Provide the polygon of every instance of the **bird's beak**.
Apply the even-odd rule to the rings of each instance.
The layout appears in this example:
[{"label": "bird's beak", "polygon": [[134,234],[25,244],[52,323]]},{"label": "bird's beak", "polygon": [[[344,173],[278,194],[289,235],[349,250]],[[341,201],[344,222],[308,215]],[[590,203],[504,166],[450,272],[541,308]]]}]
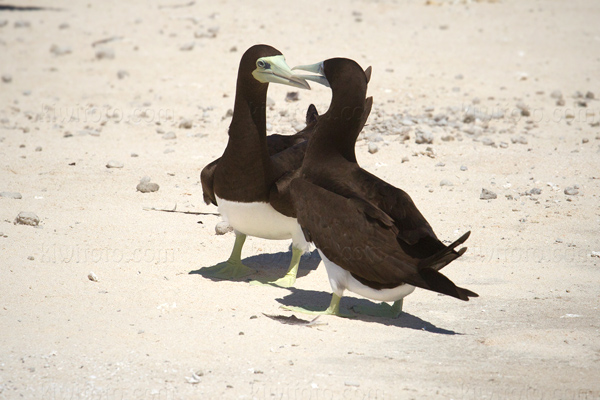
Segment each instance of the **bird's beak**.
[{"label": "bird's beak", "polygon": [[265,57],[261,59],[265,64],[264,68],[257,67],[252,73],[255,79],[256,79],[260,82],[266,83],[268,82],[273,83],[277,83],[310,90],[310,86],[306,80],[293,72],[287,64],[283,55],[277,55],[279,56]]},{"label": "bird's beak", "polygon": [[315,75],[307,75],[303,74],[298,76],[304,79],[313,81],[330,88],[330,84],[325,76],[324,71],[323,62],[319,62],[314,64],[308,65],[304,65],[296,66],[291,70],[300,70],[314,73]]}]

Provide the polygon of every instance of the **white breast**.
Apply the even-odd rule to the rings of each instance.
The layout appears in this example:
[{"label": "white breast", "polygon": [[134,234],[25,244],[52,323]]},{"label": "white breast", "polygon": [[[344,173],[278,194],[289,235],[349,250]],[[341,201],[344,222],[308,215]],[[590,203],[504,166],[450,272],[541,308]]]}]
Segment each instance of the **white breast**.
[{"label": "white breast", "polygon": [[334,293],[341,297],[345,289],[362,296],[373,300],[390,302],[400,300],[414,291],[415,287],[407,284],[403,284],[394,288],[377,290],[364,285],[354,278],[351,273],[329,260],[320,250],[318,250],[327,270],[330,284]]},{"label": "white breast", "polygon": [[245,203],[225,200],[216,196],[219,211],[225,220],[237,231],[247,235],[267,239],[276,240],[293,239],[294,247],[307,251],[309,246],[305,239],[299,224],[295,218],[285,216],[274,209],[269,203],[261,202]]}]

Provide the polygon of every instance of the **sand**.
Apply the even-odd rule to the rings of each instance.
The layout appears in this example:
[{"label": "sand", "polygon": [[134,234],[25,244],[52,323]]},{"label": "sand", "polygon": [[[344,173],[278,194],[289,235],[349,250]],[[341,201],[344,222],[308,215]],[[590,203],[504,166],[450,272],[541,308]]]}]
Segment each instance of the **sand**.
[{"label": "sand", "polygon": [[[257,2],[244,6],[236,2],[138,1],[73,2],[40,0],[17,3],[43,9],[7,10],[8,1],[0,4],[0,191],[22,194],[0,198],[0,398],[11,399],[281,399],[600,399],[599,229],[600,127],[600,85],[600,3],[593,1],[414,1]],[[374,97],[374,110],[356,148],[361,166],[408,192],[443,241],[448,243],[471,229],[467,253],[444,270],[453,281],[481,295],[468,303],[420,289],[405,299],[403,315],[397,319],[322,317],[311,327],[282,324],[263,315],[293,315],[280,305],[327,306],[331,295],[327,275],[316,252],[303,256],[296,287],[285,289],[206,279],[196,272],[227,258],[233,244],[233,233],[216,236],[217,208],[203,204],[199,175],[203,166],[220,155],[225,147],[239,59],[248,46],[266,42],[282,51],[290,65],[313,63],[334,56],[348,57],[374,69],[368,92]],[[299,93],[299,101],[285,102],[289,87],[270,85],[269,132],[290,133],[301,127],[309,103],[325,112],[331,91],[318,85]],[[248,238],[242,256],[260,272],[251,278],[281,277],[291,258],[289,242]],[[39,226],[13,224],[20,211],[38,215]],[[135,188],[146,175],[160,190],[142,193]],[[342,308],[369,302],[347,292]],[[482,188],[497,194],[495,199],[481,200]],[[192,212],[168,214],[150,208]]]}]

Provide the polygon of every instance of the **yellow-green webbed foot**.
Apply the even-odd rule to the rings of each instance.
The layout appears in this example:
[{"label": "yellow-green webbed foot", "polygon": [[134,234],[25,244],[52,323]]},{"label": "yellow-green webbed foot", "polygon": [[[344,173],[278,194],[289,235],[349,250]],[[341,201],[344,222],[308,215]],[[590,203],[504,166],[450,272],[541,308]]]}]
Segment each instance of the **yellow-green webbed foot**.
[{"label": "yellow-green webbed foot", "polygon": [[252,274],[256,272],[255,270],[244,265],[241,260],[241,251],[247,235],[240,233],[236,233],[236,237],[234,247],[228,261],[222,262],[210,267],[201,268],[199,272],[201,275],[206,277],[227,280],[238,280],[244,277]]},{"label": "yellow-green webbed foot", "polygon": [[394,302],[393,305],[383,302],[377,305],[371,306],[364,306],[356,305],[351,307],[353,311],[359,314],[367,315],[376,317],[389,318],[393,319],[399,317],[402,312],[403,302],[403,298]]},{"label": "yellow-green webbed foot", "polygon": [[300,259],[303,252],[299,249],[292,247],[292,259],[288,270],[284,277],[278,279],[274,281],[260,281],[254,280],[249,283],[252,285],[258,286],[263,285],[269,285],[287,288],[291,287],[295,284],[299,265]]},{"label": "yellow-green webbed foot", "polygon": [[329,307],[325,310],[321,311],[308,309],[307,308],[288,306],[282,306],[282,308],[292,311],[306,314],[315,315],[333,315],[346,318],[354,318],[354,315],[344,310],[340,310],[340,303],[341,297],[333,293],[331,301]]}]

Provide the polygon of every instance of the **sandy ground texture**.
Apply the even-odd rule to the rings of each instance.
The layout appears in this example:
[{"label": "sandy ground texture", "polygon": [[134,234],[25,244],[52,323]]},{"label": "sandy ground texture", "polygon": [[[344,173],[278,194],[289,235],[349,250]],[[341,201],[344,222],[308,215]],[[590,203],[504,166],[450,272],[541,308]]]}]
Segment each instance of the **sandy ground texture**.
[{"label": "sandy ground texture", "polygon": [[[252,2],[252,7],[231,1],[38,1],[17,2],[21,10],[10,9],[16,2],[0,1],[0,292],[0,398],[7,399],[272,399],[600,399],[600,188],[600,23],[599,1],[418,1]],[[239,58],[254,43],[269,43],[285,53],[289,65],[312,63],[335,56],[346,56],[374,69],[368,92],[375,98],[373,112],[356,148],[360,165],[408,192],[446,244],[471,229],[468,252],[444,271],[455,282],[481,295],[467,303],[420,289],[405,299],[404,314],[398,319],[320,317],[316,326],[285,325],[263,314],[291,316],[280,305],[328,306],[331,288],[317,252],[303,256],[296,288],[284,289],[205,279],[196,271],[228,258],[234,234],[215,235],[216,208],[203,204],[199,175],[202,167],[221,154],[225,146]],[[289,87],[270,85],[269,132],[292,133],[303,126],[304,113],[311,101],[324,113],[330,100],[329,89],[315,85],[292,102],[285,101]],[[248,238],[242,256],[259,271],[252,279],[282,276],[291,258],[289,242]],[[135,188],[145,175],[161,189],[145,194]],[[346,293],[343,308],[369,302]],[[496,199],[481,199],[482,188],[495,193]],[[150,207],[205,214],[148,211]],[[14,221],[22,211],[33,215]]]}]

